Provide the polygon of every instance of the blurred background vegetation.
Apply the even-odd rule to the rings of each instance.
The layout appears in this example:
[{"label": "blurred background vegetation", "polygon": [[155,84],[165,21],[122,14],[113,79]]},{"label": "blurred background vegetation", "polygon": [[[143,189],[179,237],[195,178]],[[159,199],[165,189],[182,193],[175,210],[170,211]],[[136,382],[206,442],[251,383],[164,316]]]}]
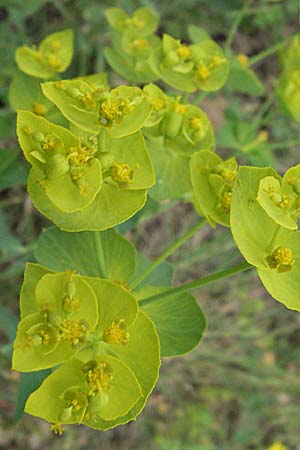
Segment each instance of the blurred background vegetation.
[{"label": "blurred background vegetation", "polygon": [[[300,315],[287,309],[270,298],[263,289],[254,273],[248,272],[197,292],[197,297],[208,318],[208,330],[201,346],[187,356],[164,361],[159,382],[144,411],[137,421],[105,433],[93,431],[83,427],[69,427],[62,438],[53,437],[47,423],[21,414],[20,375],[10,371],[10,356],[18,314],[18,298],[25,262],[33,259],[32,253],[37,237],[48,222],[34,211],[26,191],[27,167],[19,153],[15,132],[15,114],[8,105],[8,87],[15,70],[14,53],[18,45],[37,43],[49,33],[70,27],[75,31],[75,57],[66,77],[106,70],[113,85],[120,81],[118,75],[111,73],[103,58],[102,47],[110,42],[104,15],[105,7],[120,6],[130,13],[140,6],[149,6],[161,16],[160,34],[166,32],[178,38],[187,39],[187,27],[191,24],[203,27],[223,46],[230,28],[243,6],[243,0],[122,0],[113,2],[106,0],[0,0],[0,263],[1,267],[0,308],[0,407],[0,449],[109,450],[294,450],[300,450],[299,415],[300,389]],[[218,139],[218,151],[224,155],[236,154],[240,162],[262,165],[273,164],[280,173],[292,164],[299,163],[300,134],[298,123],[282,115],[271,93],[279,73],[278,57],[274,54],[253,67],[265,87],[265,94],[255,98],[240,94],[234,94],[227,88],[205,98],[201,104],[214,124]],[[297,32],[299,28],[299,0],[261,0],[252,2],[233,41],[234,52],[252,56],[272,46],[284,37]],[[148,207],[147,214],[142,214],[120,229],[151,259],[165,250],[166,243],[171,242],[191,227],[198,218],[189,203],[170,202],[161,205],[159,209]],[[187,281],[239,261],[239,255],[228,230],[219,227],[215,230],[204,228],[170,258],[175,268],[175,282]],[[247,126],[260,114],[259,128],[268,132],[264,146],[253,147],[249,152],[249,144],[258,136],[248,135]]]}]

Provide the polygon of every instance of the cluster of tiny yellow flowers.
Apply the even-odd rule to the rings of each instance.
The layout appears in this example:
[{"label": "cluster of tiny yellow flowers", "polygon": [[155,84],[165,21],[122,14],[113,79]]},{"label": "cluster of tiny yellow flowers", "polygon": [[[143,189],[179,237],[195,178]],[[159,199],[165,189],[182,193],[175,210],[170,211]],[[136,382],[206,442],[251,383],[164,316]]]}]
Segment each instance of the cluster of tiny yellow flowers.
[{"label": "cluster of tiny yellow flowers", "polygon": [[103,335],[103,340],[110,343],[126,345],[129,341],[129,334],[126,330],[126,327],[124,319],[119,319],[121,320],[115,321],[109,326],[108,326]]},{"label": "cluster of tiny yellow flowers", "polygon": [[267,261],[270,268],[277,269],[279,273],[280,272],[283,272],[292,270],[295,260],[294,262],[292,251],[289,247],[277,247],[273,252],[271,256],[267,257]]},{"label": "cluster of tiny yellow flowers", "polygon": [[103,100],[100,104],[99,117],[100,124],[104,126],[109,127],[113,126],[115,123],[119,123],[123,118],[127,114],[131,112],[134,108],[134,106],[131,101],[127,98],[111,99],[108,98]]}]

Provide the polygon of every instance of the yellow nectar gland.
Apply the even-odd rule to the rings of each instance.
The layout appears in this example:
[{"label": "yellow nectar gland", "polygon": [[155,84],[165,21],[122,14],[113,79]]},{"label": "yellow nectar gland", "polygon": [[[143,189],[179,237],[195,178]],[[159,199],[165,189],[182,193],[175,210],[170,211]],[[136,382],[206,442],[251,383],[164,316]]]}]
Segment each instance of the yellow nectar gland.
[{"label": "yellow nectar gland", "polygon": [[55,55],[50,54],[47,59],[47,65],[48,65],[50,69],[57,70],[60,68],[61,64],[61,60]]},{"label": "yellow nectar gland", "polygon": [[[187,109],[186,105],[180,104],[181,103],[176,103],[174,106],[174,111],[181,114],[185,114]],[[181,97],[177,97],[178,101],[180,98]]]},{"label": "yellow nectar gland", "polygon": [[210,78],[211,74],[210,70],[209,69],[205,64],[201,63],[197,65],[196,72],[196,77],[201,81],[206,81]]},{"label": "yellow nectar gland", "polygon": [[109,392],[110,388],[109,383],[113,377],[113,372],[111,368],[106,362],[102,361],[97,364],[97,367],[92,368],[87,371],[86,379],[89,387],[89,395],[94,396],[98,394],[98,393]]},{"label": "yellow nectar gland", "polygon": [[135,27],[139,29],[140,29],[144,28],[145,24],[145,23],[142,19],[135,17],[133,19],[132,17],[132,22]]},{"label": "yellow nectar gland", "polygon": [[113,323],[109,326],[108,326],[103,335],[103,340],[108,343],[126,345],[129,341],[129,334],[126,330],[125,322],[124,319],[120,319],[120,320],[112,322]]},{"label": "yellow nectar gland", "polygon": [[145,49],[149,47],[149,43],[147,39],[141,38],[139,39],[135,39],[130,45],[131,48],[135,50],[141,50]]},{"label": "yellow nectar gland", "polygon": [[179,57],[184,60],[190,58],[192,53],[188,46],[184,45],[179,45],[181,46],[177,48],[176,52]]},{"label": "yellow nectar gland", "polygon": [[202,124],[202,119],[200,117],[196,117],[196,116],[191,119],[190,120],[190,125],[192,129],[196,130],[200,130],[202,128],[203,122]]},{"label": "yellow nectar gland", "polygon": [[232,194],[232,192],[228,191],[223,194],[221,202],[222,206],[225,210],[229,210],[231,206]]},{"label": "yellow nectar gland", "polygon": [[225,59],[218,55],[213,55],[215,56],[212,56],[208,65],[209,69],[213,69],[219,67],[224,60]]},{"label": "yellow nectar gland", "polygon": [[247,55],[243,54],[238,54],[236,57],[236,58],[240,63],[244,69],[247,69],[249,66],[249,59]]},{"label": "yellow nectar gland", "polygon": [[258,133],[258,137],[257,138],[259,142],[264,142],[268,141],[269,134],[268,131],[264,130],[262,130]]},{"label": "yellow nectar gland", "polygon": [[282,443],[278,442],[274,442],[267,450],[288,450],[286,446],[285,447]]},{"label": "yellow nectar gland", "polygon": [[60,336],[67,341],[70,342],[73,347],[77,347],[81,343],[86,342],[87,336],[89,329],[88,324],[83,321],[78,322],[74,320],[68,319],[62,319],[60,326]]},{"label": "yellow nectar gland", "polygon": [[32,109],[33,113],[40,116],[44,116],[46,113],[46,109],[45,105],[35,102],[34,104],[33,102]]},{"label": "yellow nectar gland", "polygon": [[223,170],[222,168],[221,175],[222,176],[224,183],[225,183],[230,186],[234,186],[233,185],[235,181],[237,172],[226,168],[224,168]]},{"label": "yellow nectar gland", "polygon": [[120,188],[125,187],[129,184],[132,183],[134,175],[134,170],[130,168],[128,164],[124,163],[113,163],[110,168],[110,173],[113,180],[118,184]]},{"label": "yellow nectar gland", "polygon": [[43,150],[47,152],[48,151],[54,150],[58,143],[57,139],[53,136],[49,135],[50,136],[46,136],[45,139],[41,142],[41,146]]},{"label": "yellow nectar gland", "polygon": [[160,111],[164,108],[166,104],[164,100],[161,98],[156,98],[153,102],[152,104],[155,111]]},{"label": "yellow nectar gland", "polygon": [[63,429],[62,424],[58,423],[50,425],[50,430],[53,431],[54,434],[57,435],[61,436],[64,432],[64,427]]},{"label": "yellow nectar gland", "polygon": [[284,272],[292,270],[295,261],[293,258],[292,252],[290,248],[286,247],[277,247],[273,252],[271,256],[266,258],[270,268],[275,268],[280,272]]},{"label": "yellow nectar gland", "polygon": [[61,42],[58,40],[54,40],[51,44],[51,49],[52,51],[56,51],[61,49]]}]

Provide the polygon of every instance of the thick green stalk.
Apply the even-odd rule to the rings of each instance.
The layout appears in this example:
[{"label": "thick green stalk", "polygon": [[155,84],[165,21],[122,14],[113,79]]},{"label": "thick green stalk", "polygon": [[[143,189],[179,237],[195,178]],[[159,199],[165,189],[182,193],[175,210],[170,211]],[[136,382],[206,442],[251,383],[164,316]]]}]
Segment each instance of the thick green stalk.
[{"label": "thick green stalk", "polygon": [[167,297],[178,294],[206,285],[210,284],[218,280],[229,277],[235,274],[251,269],[253,266],[246,262],[239,264],[234,266],[228,269],[209,275],[206,277],[197,279],[191,282],[186,283],[179,286],[171,288],[160,293],[140,300],[140,305],[144,305],[149,304]]},{"label": "thick green stalk", "polygon": [[180,238],[177,240],[169,247],[156,259],[151,263],[149,267],[138,276],[131,284],[131,288],[134,289],[145,279],[169,256],[189,239],[199,230],[205,225],[206,225],[208,220],[204,219],[199,222],[191,229]]}]

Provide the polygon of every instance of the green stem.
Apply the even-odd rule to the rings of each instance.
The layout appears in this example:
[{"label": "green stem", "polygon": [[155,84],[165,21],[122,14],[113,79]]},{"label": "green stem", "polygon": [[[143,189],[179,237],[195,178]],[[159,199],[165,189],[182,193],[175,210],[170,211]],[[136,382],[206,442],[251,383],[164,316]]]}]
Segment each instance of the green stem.
[{"label": "green stem", "polygon": [[179,294],[187,291],[193,289],[209,284],[221,279],[226,278],[238,273],[251,269],[253,266],[247,262],[243,262],[228,269],[208,275],[207,277],[197,279],[191,282],[186,283],[176,287],[171,288],[160,293],[140,300],[140,305],[146,305],[170,296]]},{"label": "green stem", "polygon": [[134,289],[145,279],[164,261],[177,249],[182,245],[189,239],[199,230],[205,225],[206,225],[208,220],[204,219],[199,222],[192,228],[180,238],[177,240],[169,247],[156,259],[151,263],[149,267],[138,276],[131,284],[131,289]]},{"label": "green stem", "polygon": [[272,150],[280,149],[282,148],[286,148],[292,146],[300,145],[300,141],[299,139],[297,140],[292,140],[275,143],[272,143],[269,145]]},{"label": "green stem", "polygon": [[197,93],[194,97],[192,101],[193,104],[197,106],[198,106],[203,99],[208,95],[208,92],[203,92],[201,91]]},{"label": "green stem", "polygon": [[262,120],[270,107],[274,101],[275,95],[273,89],[266,99],[261,105],[254,119],[253,124],[253,128],[258,128],[262,121]]},{"label": "green stem", "polygon": [[232,43],[237,31],[240,24],[248,9],[251,2],[251,0],[247,0],[249,1],[246,1],[243,7],[237,15],[234,21],[233,22],[226,39],[225,46],[224,48],[225,52],[229,53],[231,48]]},{"label": "green stem", "polygon": [[272,55],[281,49],[291,40],[292,36],[289,36],[289,37],[277,43],[263,51],[254,56],[249,58],[249,64],[250,66],[254,64],[256,64],[266,58]]}]

